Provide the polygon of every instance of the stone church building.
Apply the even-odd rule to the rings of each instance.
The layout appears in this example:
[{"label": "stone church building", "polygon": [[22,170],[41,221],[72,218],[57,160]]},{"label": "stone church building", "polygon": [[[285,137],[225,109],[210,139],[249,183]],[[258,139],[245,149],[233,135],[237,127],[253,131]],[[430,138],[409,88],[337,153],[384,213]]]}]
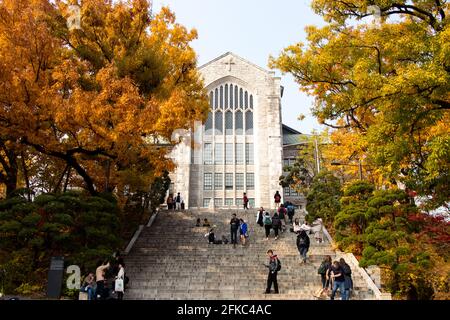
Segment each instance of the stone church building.
[{"label": "stone church building", "polygon": [[[280,192],[283,201],[290,200],[300,208],[305,200],[289,188],[283,189],[279,184],[279,178],[283,173],[283,166],[296,159],[291,150],[296,138],[300,133],[282,124],[281,107],[283,88],[280,84],[280,78],[272,71],[268,71],[232,53],[229,52],[199,67],[209,96],[210,110],[206,124],[197,124],[192,132],[185,135],[185,141],[174,148],[171,155],[177,164],[177,170],[171,175],[172,183],[170,194],[180,192],[186,208],[241,208],[243,193],[246,192],[250,207],[274,208],[273,197],[276,191]],[[283,153],[284,145],[288,148]]]}]

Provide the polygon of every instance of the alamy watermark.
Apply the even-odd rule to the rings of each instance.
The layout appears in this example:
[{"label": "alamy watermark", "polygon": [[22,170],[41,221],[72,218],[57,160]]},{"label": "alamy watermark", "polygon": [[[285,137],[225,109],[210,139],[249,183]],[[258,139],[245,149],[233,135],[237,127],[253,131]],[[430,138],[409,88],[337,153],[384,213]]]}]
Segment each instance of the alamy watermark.
[{"label": "alamy watermark", "polygon": [[79,266],[77,265],[71,265],[67,267],[66,272],[67,273],[71,275],[67,278],[66,285],[67,289],[72,290],[79,290],[81,287],[81,271]]},{"label": "alamy watermark", "polygon": [[367,12],[368,14],[373,16],[373,21],[372,19],[371,25],[372,27],[377,28],[381,26],[382,22],[382,16],[380,7],[376,5],[372,5],[367,7]]},{"label": "alamy watermark", "polygon": [[70,31],[78,29],[81,29],[81,7],[77,4],[73,4],[69,6],[69,14],[67,20],[67,26]]}]

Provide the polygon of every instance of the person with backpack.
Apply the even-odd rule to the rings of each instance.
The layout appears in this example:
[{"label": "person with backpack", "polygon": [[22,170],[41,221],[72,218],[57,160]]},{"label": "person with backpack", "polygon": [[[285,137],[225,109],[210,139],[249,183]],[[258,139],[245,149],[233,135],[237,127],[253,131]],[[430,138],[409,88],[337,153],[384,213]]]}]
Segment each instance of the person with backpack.
[{"label": "person with backpack", "polygon": [[281,269],[281,263],[278,258],[277,255],[274,255],[273,250],[269,250],[268,249],[267,254],[269,258],[269,263],[268,265],[264,264],[264,266],[268,268],[269,270],[266,289],[265,294],[271,294],[271,289],[273,283],[274,286],[274,293],[278,295],[279,291],[277,279],[277,274]]},{"label": "person with backpack", "polygon": [[304,230],[303,229],[297,237],[297,247],[300,253],[301,259],[302,259],[302,263],[306,263],[307,255],[307,253],[309,249],[310,244],[310,240],[308,236]]},{"label": "person with backpack", "polygon": [[318,298],[320,298],[322,294],[324,291],[328,291],[328,288],[330,284],[329,276],[329,272],[332,264],[332,261],[331,256],[328,255],[321,263],[321,264],[318,269],[318,273],[321,277],[322,287],[314,296]]},{"label": "person with backpack", "polygon": [[293,205],[291,204],[293,203],[288,202],[287,207],[287,214],[291,225],[292,223],[293,225],[293,217],[295,213],[295,210]]},{"label": "person with backpack", "polygon": [[272,227],[274,230],[275,236],[275,240],[279,239],[278,238],[278,231],[281,227],[282,226],[280,217],[279,216],[277,212],[275,212],[272,218]]},{"label": "person with backpack", "polygon": [[272,218],[271,218],[269,213],[267,212],[265,212],[265,214],[263,222],[265,229],[266,240],[269,240],[270,231],[272,227]]},{"label": "person with backpack", "polygon": [[281,204],[279,209],[278,210],[278,214],[281,222],[281,226],[280,228],[281,232],[284,232],[286,228],[286,217],[287,211],[283,204]]},{"label": "person with backpack", "polygon": [[339,263],[341,267],[344,274],[344,284],[345,294],[346,300],[349,300],[350,296],[350,293],[353,288],[353,283],[351,273],[352,273],[351,270],[350,266],[347,264],[343,258],[340,258],[340,259]]},{"label": "person with backpack", "polygon": [[248,210],[248,206],[249,200],[245,192],[243,194],[243,206],[244,210]]},{"label": "person with backpack", "polygon": [[262,227],[264,226],[263,219],[264,221],[264,214],[265,212],[263,207],[262,206],[258,212],[257,211],[256,219],[256,223]]},{"label": "person with backpack", "polygon": [[237,234],[239,229],[240,223],[239,219],[235,216],[237,215],[233,213],[232,218],[230,221],[230,228],[231,238],[231,242],[233,245],[233,247],[236,247],[237,241]]},{"label": "person with backpack", "polygon": [[246,240],[247,237],[248,239],[248,226],[246,222],[242,219],[240,219],[240,230],[239,228],[240,233],[240,237],[242,245],[243,246],[245,246]]},{"label": "person with backpack", "polygon": [[275,195],[274,196],[275,208],[279,208],[281,200],[281,196],[279,192],[280,191],[276,191]]},{"label": "person with backpack", "polygon": [[347,300],[346,298],[345,283],[345,278],[344,273],[338,261],[334,261],[331,267],[331,278],[334,281],[333,286],[332,293],[330,299],[333,301],[337,290],[339,289],[341,296],[341,300]]}]

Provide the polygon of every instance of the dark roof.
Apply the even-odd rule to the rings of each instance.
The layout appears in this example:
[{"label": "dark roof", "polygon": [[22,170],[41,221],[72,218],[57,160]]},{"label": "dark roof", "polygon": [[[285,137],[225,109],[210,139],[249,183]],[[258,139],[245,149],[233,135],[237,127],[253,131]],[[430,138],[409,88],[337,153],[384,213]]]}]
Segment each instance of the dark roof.
[{"label": "dark roof", "polygon": [[284,124],[282,124],[283,134],[283,135],[290,134],[300,134],[302,133]]},{"label": "dark roof", "polygon": [[306,138],[305,137],[305,136],[298,131],[294,129],[283,124],[282,126],[283,138],[283,145],[294,145],[299,143]]}]

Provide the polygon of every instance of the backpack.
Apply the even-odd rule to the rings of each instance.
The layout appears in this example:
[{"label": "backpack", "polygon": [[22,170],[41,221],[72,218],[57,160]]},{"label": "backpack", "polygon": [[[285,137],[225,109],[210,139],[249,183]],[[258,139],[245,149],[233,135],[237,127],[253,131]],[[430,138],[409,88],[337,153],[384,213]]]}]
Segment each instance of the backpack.
[{"label": "backpack", "polygon": [[264,225],[270,225],[272,224],[272,220],[271,220],[270,216],[266,216],[263,221],[264,221]]},{"label": "backpack", "polygon": [[294,208],[292,206],[288,206],[287,209],[288,216],[289,215],[294,215]]},{"label": "backpack", "polygon": [[351,269],[348,264],[345,264],[341,267],[344,274],[344,275],[349,276],[351,275]]},{"label": "backpack", "polygon": [[281,263],[278,257],[277,259],[278,262],[277,267],[276,272],[277,270],[277,272],[281,270]]},{"label": "backpack", "polygon": [[328,268],[327,269],[327,264],[324,262],[322,262],[318,269],[318,274],[326,274],[326,272]]},{"label": "backpack", "polygon": [[306,239],[300,236],[298,236],[297,241],[297,246],[301,246],[306,245]]}]

